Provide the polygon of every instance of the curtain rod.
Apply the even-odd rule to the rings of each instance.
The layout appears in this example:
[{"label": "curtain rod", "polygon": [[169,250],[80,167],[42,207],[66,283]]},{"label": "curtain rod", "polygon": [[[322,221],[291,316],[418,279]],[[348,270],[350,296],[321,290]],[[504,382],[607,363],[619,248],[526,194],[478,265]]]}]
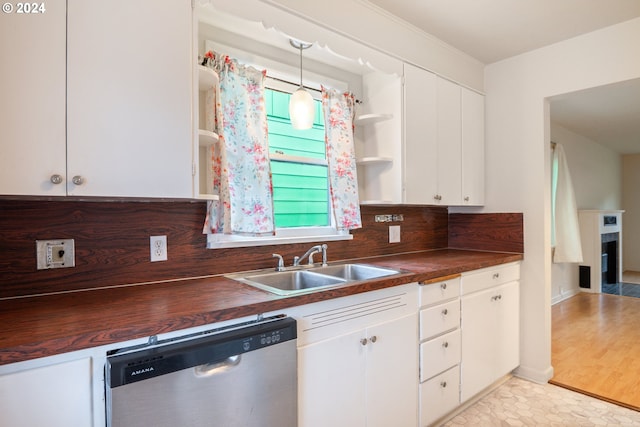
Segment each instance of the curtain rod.
[{"label": "curtain rod", "polygon": [[[272,80],[274,80],[283,83],[288,84],[299,87],[300,85],[287,80],[282,79],[268,75],[266,77]],[[316,92],[320,94],[322,93],[321,89],[305,85],[302,85],[303,88],[310,91]],[[359,100],[360,99],[355,99],[356,104],[363,104],[363,101]]]}]

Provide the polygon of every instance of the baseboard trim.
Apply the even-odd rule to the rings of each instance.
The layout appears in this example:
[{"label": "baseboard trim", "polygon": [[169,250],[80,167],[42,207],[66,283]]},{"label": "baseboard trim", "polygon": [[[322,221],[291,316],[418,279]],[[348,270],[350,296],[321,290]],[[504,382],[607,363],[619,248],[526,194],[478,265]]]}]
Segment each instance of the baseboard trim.
[{"label": "baseboard trim", "polygon": [[520,366],[512,373],[517,377],[525,379],[536,383],[543,384],[548,383],[551,378],[553,377],[554,373],[553,367],[550,366],[544,370],[529,368]]},{"label": "baseboard trim", "polygon": [[554,305],[565,300],[574,296],[580,293],[582,291],[579,289],[572,289],[568,291],[559,295],[554,296],[551,301],[551,305]]}]

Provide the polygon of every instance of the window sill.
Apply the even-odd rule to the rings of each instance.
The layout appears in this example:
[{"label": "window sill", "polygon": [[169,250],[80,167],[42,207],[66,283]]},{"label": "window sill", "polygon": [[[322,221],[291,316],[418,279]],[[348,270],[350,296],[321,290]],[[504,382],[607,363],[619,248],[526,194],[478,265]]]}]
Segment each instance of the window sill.
[{"label": "window sill", "polygon": [[353,236],[347,232],[332,234],[300,236],[283,236],[261,237],[234,236],[232,235],[216,235],[212,234],[207,236],[207,249],[230,248],[250,247],[271,245],[301,243],[309,243],[348,240],[352,240]]}]

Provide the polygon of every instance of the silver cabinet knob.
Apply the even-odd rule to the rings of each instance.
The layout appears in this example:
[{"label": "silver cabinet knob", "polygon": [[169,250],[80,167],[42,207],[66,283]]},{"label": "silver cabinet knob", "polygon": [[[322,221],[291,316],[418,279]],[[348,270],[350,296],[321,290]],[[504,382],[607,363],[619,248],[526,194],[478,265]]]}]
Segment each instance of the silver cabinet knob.
[{"label": "silver cabinet knob", "polygon": [[55,174],[50,177],[50,181],[54,184],[60,184],[64,181],[63,180],[62,176],[58,174]]},{"label": "silver cabinet knob", "polygon": [[360,342],[362,346],[366,346],[368,342],[367,338],[362,338],[360,341]]},{"label": "silver cabinet knob", "polygon": [[447,289],[447,285],[446,283],[442,283],[440,287],[441,287],[442,290],[446,290]]},{"label": "silver cabinet knob", "polygon": [[448,313],[448,309],[443,309],[442,312],[443,315],[447,315]]},{"label": "silver cabinet knob", "polygon": [[371,337],[370,340],[371,343],[375,343],[377,340],[377,335],[376,337],[375,335]]},{"label": "silver cabinet knob", "polygon": [[448,342],[445,341],[442,345],[443,348],[448,348],[449,345]]},{"label": "silver cabinet knob", "polygon": [[72,178],[72,180],[73,184],[78,185],[82,185],[84,182],[85,181],[83,177],[79,175],[77,175]]},{"label": "silver cabinet knob", "polygon": [[442,388],[446,388],[447,386],[447,385],[446,381],[442,381],[440,384],[440,385]]},{"label": "silver cabinet knob", "polygon": [[500,274],[498,273],[494,273],[493,275],[493,279],[498,279],[500,276]]},{"label": "silver cabinet knob", "polygon": [[465,202],[467,202],[471,199],[470,198],[469,196],[465,196],[464,199]]}]

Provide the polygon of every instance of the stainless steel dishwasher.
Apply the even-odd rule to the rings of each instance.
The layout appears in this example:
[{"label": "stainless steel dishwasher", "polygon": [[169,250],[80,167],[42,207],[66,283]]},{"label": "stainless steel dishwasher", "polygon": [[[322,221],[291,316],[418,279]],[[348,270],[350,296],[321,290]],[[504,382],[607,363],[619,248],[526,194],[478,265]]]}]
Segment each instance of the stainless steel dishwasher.
[{"label": "stainless steel dishwasher", "polygon": [[283,316],[275,316],[189,336],[168,340],[116,351],[107,357],[106,380],[107,425],[111,427],[214,427],[297,427],[297,385],[296,320]]}]

